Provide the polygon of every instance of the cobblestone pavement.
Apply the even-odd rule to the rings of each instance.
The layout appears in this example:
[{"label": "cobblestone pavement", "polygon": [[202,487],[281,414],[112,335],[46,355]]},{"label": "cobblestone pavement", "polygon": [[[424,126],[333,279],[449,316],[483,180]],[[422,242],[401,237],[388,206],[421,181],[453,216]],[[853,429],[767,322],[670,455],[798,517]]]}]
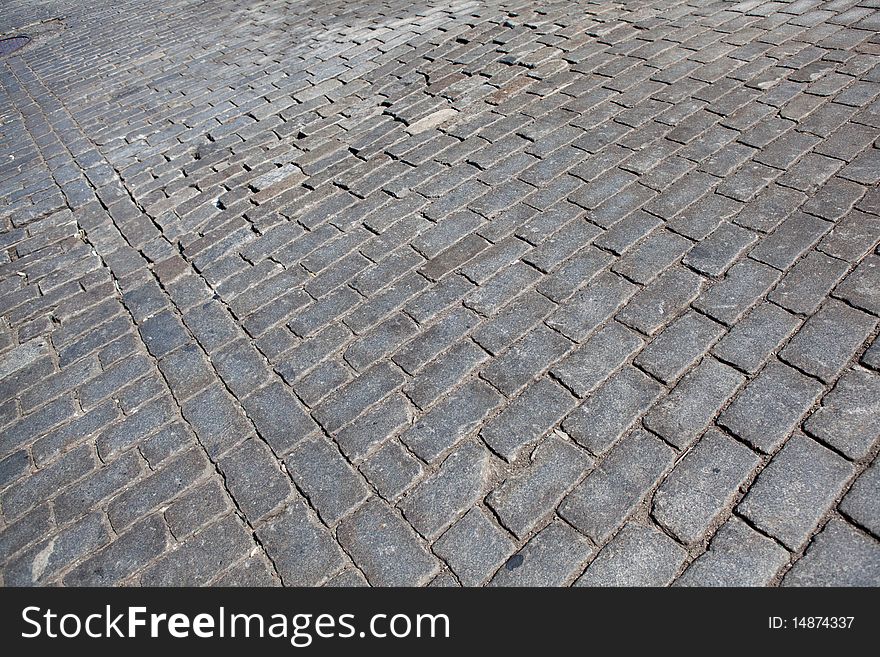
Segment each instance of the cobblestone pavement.
[{"label": "cobblestone pavement", "polygon": [[28,46],[0,60],[0,560],[5,585],[213,584],[218,585],[880,585],[880,374],[880,187],[880,0],[543,2],[98,0],[93,2],[3,0],[0,33],[31,35]]}]

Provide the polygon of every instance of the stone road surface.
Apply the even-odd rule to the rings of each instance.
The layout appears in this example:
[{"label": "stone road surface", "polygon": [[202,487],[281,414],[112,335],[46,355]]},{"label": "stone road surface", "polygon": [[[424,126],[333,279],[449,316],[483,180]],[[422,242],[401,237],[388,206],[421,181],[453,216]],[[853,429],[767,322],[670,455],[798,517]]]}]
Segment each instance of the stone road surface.
[{"label": "stone road surface", "polygon": [[0,60],[0,557],[5,585],[623,585],[880,585],[880,342],[876,341],[880,311],[880,0],[630,0],[590,2],[364,1],[2,0],[0,34],[30,34],[30,45]]}]

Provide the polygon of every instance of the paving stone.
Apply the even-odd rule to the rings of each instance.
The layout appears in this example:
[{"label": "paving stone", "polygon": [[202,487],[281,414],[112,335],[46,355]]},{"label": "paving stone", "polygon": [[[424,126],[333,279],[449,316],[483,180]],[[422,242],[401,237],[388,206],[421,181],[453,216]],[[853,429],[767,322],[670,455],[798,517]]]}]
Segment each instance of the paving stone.
[{"label": "paving stone", "polygon": [[612,270],[630,280],[640,284],[646,284],[684,255],[691,248],[692,243],[688,240],[667,230],[659,230],[651,234],[643,241],[630,250],[612,266]]},{"label": "paving stone", "polygon": [[181,401],[188,399],[208,386],[216,379],[216,375],[201,352],[195,344],[191,343],[165,356],[159,360],[159,368],[171,389]]},{"label": "paving stone", "polygon": [[592,246],[588,246],[580,251],[560,265],[551,275],[547,276],[536,286],[536,290],[553,301],[558,303],[569,297],[599,274],[613,259],[610,254]]},{"label": "paving stone", "polygon": [[395,395],[387,398],[336,434],[335,438],[343,453],[350,459],[360,459],[380,443],[409,425],[411,421],[410,416],[411,412],[405,398]]},{"label": "paving stone", "polygon": [[687,552],[674,541],[658,530],[628,522],[611,542],[602,549],[583,575],[575,582],[575,586],[666,586],[672,581],[687,557]]},{"label": "paving stone", "polygon": [[722,326],[698,313],[691,311],[682,316],[663,330],[634,360],[635,364],[667,384],[674,382],[692,365],[699,359],[724,332]]},{"label": "paving stone", "polygon": [[276,454],[285,454],[303,438],[315,432],[317,428],[314,422],[306,413],[299,401],[280,383],[274,383],[254,392],[243,400],[242,404],[259,432]]},{"label": "paving stone", "polygon": [[779,307],[769,303],[762,303],[753,310],[743,319],[734,326],[731,330],[713,349],[713,354],[722,360],[750,374],[754,374],[780,344],[800,326],[800,320]]},{"label": "paving stone", "polygon": [[733,218],[733,222],[743,227],[767,233],[771,232],[793,213],[807,199],[806,195],[796,190],[774,184],[769,186],[752,201],[742,206],[740,211]]},{"label": "paving stone", "polygon": [[257,530],[256,534],[278,571],[284,584],[288,586],[314,586],[341,568],[344,564],[342,552],[331,536],[330,532],[311,516],[304,502],[297,501],[288,505],[282,514]]},{"label": "paving stone", "polygon": [[239,507],[248,519],[255,520],[269,512],[287,498],[291,491],[290,479],[281,471],[280,466],[266,445],[259,440],[250,439],[224,456],[219,462],[218,466],[224,477],[226,485]]},{"label": "paving stone", "polygon": [[790,555],[785,549],[771,539],[759,533],[737,518],[732,516],[719,530],[710,543],[708,551],[696,559],[674,584],[681,586],[719,587],[724,586],[755,587],[768,585],[784,565],[789,562]]},{"label": "paving stone", "polygon": [[173,501],[164,511],[164,516],[173,535],[178,538],[182,538],[211,522],[232,507],[232,500],[217,478],[212,478],[189,489]]},{"label": "paving stone", "polygon": [[703,286],[703,278],[683,268],[674,268],[669,270],[633,297],[616,316],[619,321],[648,335],[655,333],[698,296]]},{"label": "paving stone", "polygon": [[139,331],[144,343],[151,354],[158,358],[189,342],[190,338],[180,321],[171,313],[166,311],[150,317],[139,326]]},{"label": "paving stone", "polygon": [[838,282],[844,277],[848,270],[847,264],[839,259],[830,257],[818,251],[812,251],[790,269],[770,294],[768,299],[792,312],[806,315],[814,313]]},{"label": "paving stone", "polygon": [[829,509],[851,475],[853,469],[851,464],[811,439],[798,435],[790,440],[763,471],[738,507],[740,513],[751,520],[758,528],[775,537],[792,550],[798,550],[806,543],[823,513]]},{"label": "paving stone", "polygon": [[844,367],[877,325],[877,319],[845,304],[832,300],[824,305],[816,314],[809,318],[798,332],[780,353],[780,357],[800,370],[814,375],[827,382],[834,378]]},{"label": "paving stone", "polygon": [[690,544],[701,540],[734,500],[741,486],[745,484],[760,463],[759,457],[745,446],[715,429],[707,432],[694,448],[687,453],[657,490],[653,499],[652,516],[664,527],[683,542]]},{"label": "paving stone", "polygon": [[569,356],[562,361],[551,370],[551,374],[582,399],[595,388],[643,346],[643,341],[636,333],[616,322],[611,322],[580,346]]},{"label": "paving stone", "polygon": [[660,440],[638,429],[620,442],[588,477],[565,498],[559,508],[560,515],[596,542],[603,542],[624,523],[627,517],[671,467],[674,461],[674,451]]},{"label": "paving stone", "polygon": [[[427,583],[440,570],[437,562],[422,545],[411,528],[390,508],[383,503],[373,498],[342,523],[337,531],[339,541],[373,586],[414,586]],[[393,553],[393,560],[387,557]]]},{"label": "paving stone", "polygon": [[133,526],[107,546],[76,567],[63,577],[64,584],[70,586],[107,586],[118,583],[131,575],[164,551],[168,541],[168,532],[160,516],[153,515]]},{"label": "paving stone", "polygon": [[445,316],[429,327],[422,327],[421,333],[402,348],[397,351],[392,358],[395,362],[409,374],[416,374],[427,363],[431,361],[453,344],[459,341],[478,323],[479,319],[472,311],[462,308],[458,308]]},{"label": "paving stone", "polygon": [[849,274],[839,286],[835,289],[834,294],[838,297],[847,301],[851,304],[874,314],[880,314],[880,262],[880,256],[870,256],[865,258],[853,272]]},{"label": "paving stone", "polygon": [[414,457],[397,441],[389,441],[366,461],[361,467],[362,472],[368,480],[384,498],[391,500],[396,499],[416,481],[420,478],[423,472],[423,468],[420,462]]},{"label": "paving stone", "polygon": [[93,471],[96,465],[94,451],[89,445],[84,445],[68,452],[58,459],[29,477],[7,488],[0,498],[4,514],[9,519],[15,518],[42,502],[52,497],[63,488]]},{"label": "paving stone", "polygon": [[234,515],[228,515],[190,537],[175,551],[165,556],[154,565],[147,569],[140,579],[141,585],[148,586],[168,586],[175,582],[192,586],[206,583],[218,572],[240,557],[246,555],[253,546],[253,542],[247,530]]},{"label": "paving stone", "polygon": [[637,422],[640,417],[661,394],[662,386],[635,368],[625,367],[612,376],[598,389],[587,398],[583,404],[564,420],[562,429],[594,454],[601,454],[606,451]]},{"label": "paving stone", "polygon": [[495,525],[486,513],[477,507],[471,510],[457,522],[436,541],[432,549],[448,563],[464,586],[477,586],[487,579],[515,549],[515,545],[507,535]]},{"label": "paving stone", "polygon": [[31,586],[49,583],[58,572],[73,563],[93,553],[109,542],[109,535],[99,513],[93,512],[49,538],[40,542],[11,561],[4,568],[4,585],[9,586]]},{"label": "paving stone", "polygon": [[775,450],[797,426],[803,416],[821,394],[823,388],[818,382],[783,364],[771,361],[739,394],[719,418],[718,422],[762,452],[769,453]]},{"label": "paving stone", "polygon": [[815,538],[805,554],[786,575],[782,582],[782,586],[843,586],[876,587],[880,581],[880,542],[837,518],[833,518]]},{"label": "paving stone", "polygon": [[56,522],[63,524],[96,507],[99,503],[118,492],[139,476],[143,469],[142,463],[133,449],[97,470],[79,482],[67,488],[56,497],[53,505]]},{"label": "paving stone", "polygon": [[563,307],[554,312],[546,321],[547,325],[559,331],[571,339],[580,342],[586,338],[611,316],[637,292],[637,287],[622,278],[606,272],[598,276]]},{"label": "paving stone", "polygon": [[369,491],[359,475],[350,466],[335,446],[330,444],[325,438],[318,437],[301,442],[285,461],[295,483],[305,494],[327,524],[334,524],[369,496]]},{"label": "paving stone", "polygon": [[181,405],[181,413],[193,428],[200,442],[212,457],[218,454],[239,442],[251,433],[250,426],[241,410],[236,406],[232,399],[220,385],[216,384],[211,386]]},{"label": "paving stone", "polygon": [[360,375],[346,386],[327,398],[313,410],[313,417],[329,432],[334,432],[357,417],[366,409],[402,384],[404,380],[403,374],[394,366],[383,362],[375,365]]},{"label": "paving stone", "polygon": [[200,449],[192,449],[167,464],[161,469],[141,480],[114,498],[107,508],[107,514],[114,529],[120,530],[167,502],[210,471],[209,463]]},{"label": "paving stone", "polygon": [[694,302],[693,306],[715,319],[727,325],[732,325],[769,290],[779,277],[779,272],[765,265],[750,260],[746,260],[731,267],[723,279],[709,288]]},{"label": "paving stone", "polygon": [[278,581],[265,557],[257,556],[248,558],[226,571],[220,578],[213,581],[210,586],[223,587],[265,587],[278,586]]},{"label": "paving stone", "polygon": [[686,254],[682,261],[686,265],[706,276],[719,277],[759,238],[753,233],[727,222],[723,223]]},{"label": "paving stone", "polygon": [[560,586],[569,581],[581,571],[585,562],[593,553],[594,549],[586,538],[578,533],[570,526],[560,521],[556,520],[538,533],[527,543],[525,547],[511,557],[490,582],[490,586],[511,586],[540,587]]},{"label": "paving stone", "polygon": [[449,455],[443,462],[439,470],[412,490],[400,504],[403,514],[419,533],[430,540],[434,539],[465,510],[474,505],[482,495],[490,473],[490,454],[482,445],[469,441]]},{"label": "paving stone", "polygon": [[542,437],[575,406],[576,400],[569,392],[549,378],[543,378],[529,386],[481,431],[481,436],[490,448],[508,461],[513,461],[524,446]]},{"label": "paving stone", "polygon": [[876,503],[876,495],[877,487],[880,482],[880,468],[876,462],[860,475],[841,502],[839,508],[844,514],[869,531],[876,537],[880,532],[880,509]]},{"label": "paving stone", "polygon": [[855,210],[839,220],[824,238],[817,244],[817,249],[831,256],[853,263],[857,263],[875,247],[880,239],[880,216],[870,214]]},{"label": "paving stone", "polygon": [[823,398],[821,407],[811,415],[804,426],[809,433],[853,459],[862,459],[868,455],[880,436],[880,376],[866,371],[850,370],[840,378],[832,391]]},{"label": "paving stone", "polygon": [[535,379],[554,362],[562,358],[571,348],[571,342],[558,333],[543,326],[538,326],[482,370],[484,378],[508,396],[514,395],[531,381]]}]

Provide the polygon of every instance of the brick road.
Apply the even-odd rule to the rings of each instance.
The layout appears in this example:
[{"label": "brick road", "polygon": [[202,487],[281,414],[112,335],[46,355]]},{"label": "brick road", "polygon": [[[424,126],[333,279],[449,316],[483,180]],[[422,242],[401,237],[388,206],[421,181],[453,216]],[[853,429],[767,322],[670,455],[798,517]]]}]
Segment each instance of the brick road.
[{"label": "brick road", "polygon": [[0,560],[5,585],[855,585],[880,585],[880,343],[876,342],[880,312],[880,1],[640,0],[611,2],[261,1],[3,1],[0,34],[29,34],[31,43],[0,60]]}]

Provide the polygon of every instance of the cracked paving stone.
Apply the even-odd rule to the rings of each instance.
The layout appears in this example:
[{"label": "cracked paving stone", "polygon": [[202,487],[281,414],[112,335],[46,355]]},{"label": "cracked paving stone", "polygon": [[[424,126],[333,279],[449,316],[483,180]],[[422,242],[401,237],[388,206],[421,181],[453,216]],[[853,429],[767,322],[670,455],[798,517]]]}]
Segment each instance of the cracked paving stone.
[{"label": "cracked paving stone", "polygon": [[840,378],[831,392],[822,399],[821,406],[809,418],[803,427],[807,432],[854,460],[866,458],[880,436],[880,375],[867,371],[855,369],[847,372]]},{"label": "cracked paving stone", "polygon": [[880,585],[880,541],[866,534],[837,518],[833,518],[814,539],[804,555],[786,575],[782,582],[782,586],[830,586],[875,587]]},{"label": "cracked paving stone", "polygon": [[594,548],[587,539],[565,523],[556,520],[536,534],[522,549],[507,560],[490,582],[491,586],[546,587],[563,585],[582,570],[584,564],[594,552]]},{"label": "cracked paving stone", "polygon": [[670,532],[685,543],[693,543],[703,538],[711,526],[721,515],[760,463],[760,458],[747,447],[717,430],[710,430],[683,458],[659,487],[653,499],[653,517]]},{"label": "cracked paving stone", "polygon": [[575,586],[603,587],[644,586],[666,586],[670,584],[687,557],[687,552],[673,540],[658,530],[629,522],[599,553],[582,576],[575,582]]},{"label": "cracked paving stone", "polygon": [[694,560],[680,578],[675,581],[675,585],[681,586],[716,587],[750,587],[767,586],[785,564],[789,563],[790,555],[784,548],[771,539],[759,533],[737,518],[732,516],[719,530],[710,543],[708,551]]},{"label": "cracked paving stone", "polygon": [[439,571],[439,563],[423,546],[412,529],[396,512],[376,498],[372,498],[351,516],[341,523],[337,531],[338,540],[373,586],[415,586],[425,584]]},{"label": "cracked paving stone", "polygon": [[675,457],[672,448],[644,431],[637,430],[619,443],[590,475],[564,499],[559,509],[560,515],[596,542],[603,542],[617,529],[672,465]]},{"label": "cracked paving stone", "polygon": [[831,506],[851,475],[854,468],[850,463],[810,438],[798,435],[790,439],[762,472],[738,507],[739,512],[768,534],[777,538],[790,549],[798,550],[806,543],[820,518]]}]

